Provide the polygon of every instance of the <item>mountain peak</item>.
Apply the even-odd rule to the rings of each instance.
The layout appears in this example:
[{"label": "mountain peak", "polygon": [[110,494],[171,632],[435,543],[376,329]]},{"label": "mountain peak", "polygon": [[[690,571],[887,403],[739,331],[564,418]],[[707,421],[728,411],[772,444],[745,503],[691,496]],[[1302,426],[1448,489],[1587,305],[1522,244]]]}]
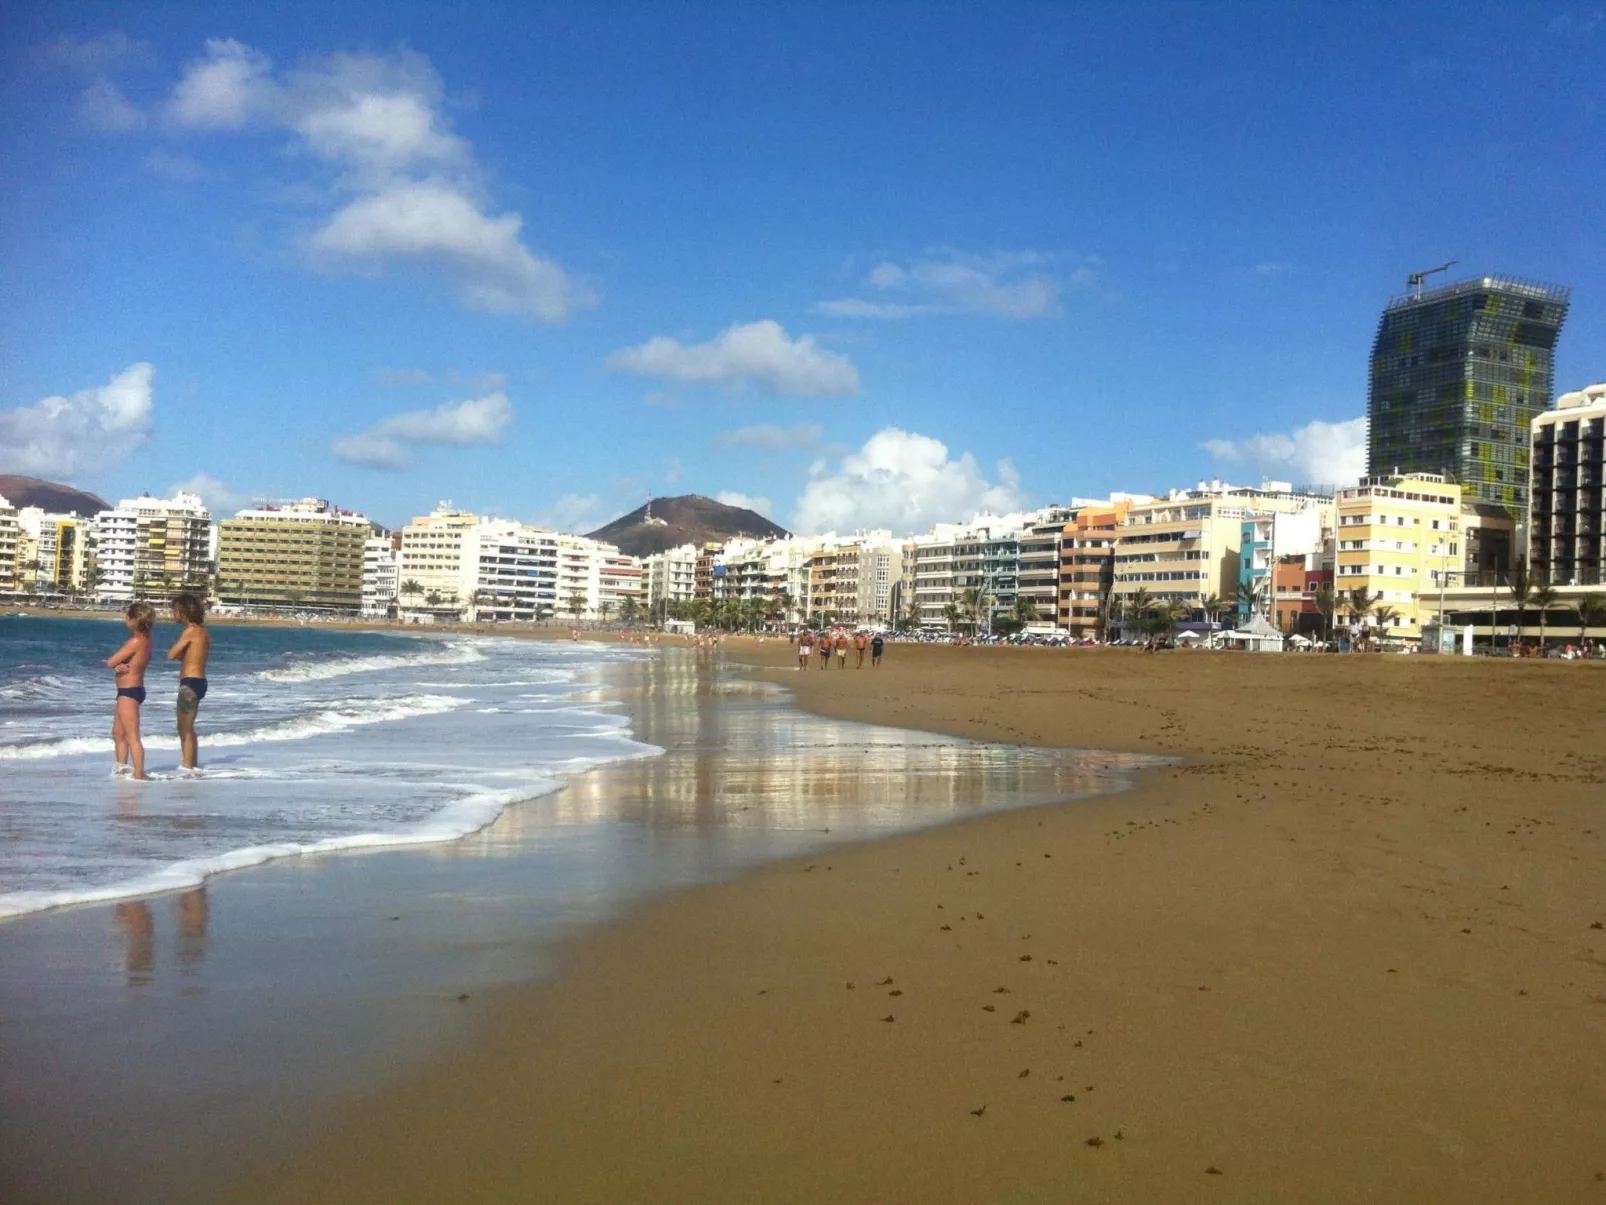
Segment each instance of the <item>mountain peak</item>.
[{"label": "mountain peak", "polygon": [[758,538],[783,537],[790,533],[753,510],[733,506],[699,495],[684,496],[653,498],[641,507],[588,534],[592,538],[612,543],[629,555],[642,557],[687,543],[699,544],[724,541],[739,536]]}]

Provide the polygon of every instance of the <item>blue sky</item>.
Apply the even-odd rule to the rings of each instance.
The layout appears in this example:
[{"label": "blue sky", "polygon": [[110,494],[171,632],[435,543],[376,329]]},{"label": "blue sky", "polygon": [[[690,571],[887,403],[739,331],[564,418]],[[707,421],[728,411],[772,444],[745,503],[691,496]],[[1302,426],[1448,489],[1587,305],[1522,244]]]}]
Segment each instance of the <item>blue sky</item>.
[{"label": "blue sky", "polygon": [[437,501],[584,529],[659,492],[755,498],[783,524],[917,528],[973,509],[1167,488],[1204,477],[1330,479],[1355,462],[1369,345],[1380,309],[1411,270],[1459,259],[1454,275],[1504,272],[1574,285],[1573,309],[1557,351],[1560,389],[1606,378],[1606,12],[1597,4],[1309,5],[1294,4],[934,5],[94,4],[7,5],[0,21],[0,469],[70,480],[113,498],[196,480],[217,508],[254,496],[321,495],[395,525]]}]

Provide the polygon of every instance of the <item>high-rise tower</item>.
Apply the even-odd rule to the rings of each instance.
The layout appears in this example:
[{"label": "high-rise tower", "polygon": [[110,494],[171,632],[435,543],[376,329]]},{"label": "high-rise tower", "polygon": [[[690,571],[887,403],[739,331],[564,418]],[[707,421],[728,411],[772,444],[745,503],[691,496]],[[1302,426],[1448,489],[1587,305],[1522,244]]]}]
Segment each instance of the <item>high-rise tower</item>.
[{"label": "high-rise tower", "polygon": [[1570,289],[1506,276],[1486,276],[1394,298],[1382,314],[1372,352],[1368,408],[1368,475],[1420,472],[1445,474],[1460,485],[1464,496],[1503,505],[1521,522],[1527,517],[1529,421],[1552,402],[1554,347],[1569,307]]}]

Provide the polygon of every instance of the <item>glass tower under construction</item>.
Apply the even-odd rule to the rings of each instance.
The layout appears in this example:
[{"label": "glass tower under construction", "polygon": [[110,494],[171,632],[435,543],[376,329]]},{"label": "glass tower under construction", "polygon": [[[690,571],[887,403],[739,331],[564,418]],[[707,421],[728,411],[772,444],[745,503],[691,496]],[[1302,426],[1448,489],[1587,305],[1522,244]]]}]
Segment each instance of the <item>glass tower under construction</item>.
[{"label": "glass tower under construction", "polygon": [[1502,505],[1520,521],[1526,520],[1529,467],[1529,423],[1552,403],[1554,348],[1569,307],[1570,289],[1506,276],[1485,276],[1395,298],[1384,311],[1373,347],[1370,373],[1368,475],[1417,472],[1442,473],[1461,486],[1463,497]]}]

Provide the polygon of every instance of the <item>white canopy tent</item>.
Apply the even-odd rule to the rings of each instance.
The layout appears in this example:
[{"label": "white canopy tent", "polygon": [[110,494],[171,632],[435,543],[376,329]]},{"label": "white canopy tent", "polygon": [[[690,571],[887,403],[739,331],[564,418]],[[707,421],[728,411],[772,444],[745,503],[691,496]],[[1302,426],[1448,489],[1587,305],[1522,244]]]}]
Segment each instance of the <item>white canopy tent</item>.
[{"label": "white canopy tent", "polygon": [[1253,652],[1281,652],[1284,644],[1284,635],[1269,623],[1265,617],[1257,613],[1242,627],[1223,634],[1222,640],[1226,647]]}]

